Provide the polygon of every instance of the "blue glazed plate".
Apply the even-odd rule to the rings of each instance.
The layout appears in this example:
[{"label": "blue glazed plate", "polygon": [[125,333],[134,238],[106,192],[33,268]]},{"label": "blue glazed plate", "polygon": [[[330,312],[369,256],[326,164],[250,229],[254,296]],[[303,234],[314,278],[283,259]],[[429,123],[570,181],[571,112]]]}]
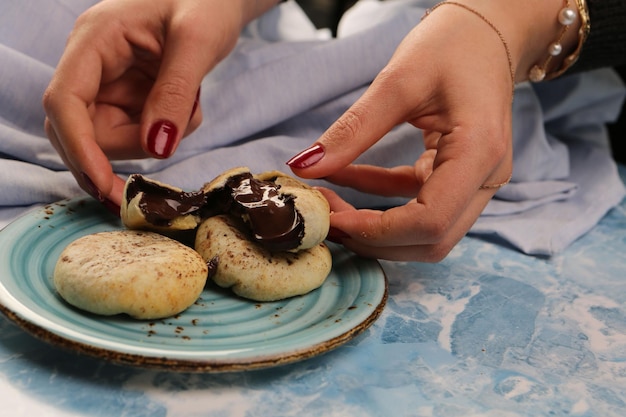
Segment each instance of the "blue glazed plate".
[{"label": "blue glazed plate", "polygon": [[333,269],[322,287],[306,295],[277,302],[258,303],[239,298],[227,291],[208,284],[198,301],[183,313],[168,319],[153,321],[140,321],[122,315],[110,317],[97,316],[75,309],[63,301],[54,290],[52,275],[59,254],[69,243],[86,234],[123,228],[120,221],[101,208],[98,203],[88,197],[58,202],[30,212],[13,222],[0,232],[0,308],[4,314],[27,331],[52,344],[117,363],[143,367],[196,372],[221,372],[263,368],[304,360],[340,346],[366,329],[378,318],[387,300],[387,280],[378,262],[357,257],[339,246],[330,244],[333,257]]}]

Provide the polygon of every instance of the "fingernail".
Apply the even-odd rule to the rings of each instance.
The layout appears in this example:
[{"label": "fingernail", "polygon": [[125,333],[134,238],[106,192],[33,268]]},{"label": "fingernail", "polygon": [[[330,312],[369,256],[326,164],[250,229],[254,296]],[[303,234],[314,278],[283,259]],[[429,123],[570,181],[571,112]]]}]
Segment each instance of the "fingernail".
[{"label": "fingernail", "polygon": [[327,235],[326,239],[332,242],[341,244],[342,243],[344,239],[350,238],[350,236],[345,232],[341,230],[331,226]]},{"label": "fingernail", "polygon": [[148,143],[147,141],[148,150],[155,156],[159,158],[166,158],[170,156],[173,150],[178,131],[176,127],[172,122],[162,120],[153,124],[150,129],[148,135]]},{"label": "fingernail", "polygon": [[316,144],[301,152],[285,163],[291,167],[300,169],[309,167],[320,161],[325,155],[325,151],[321,144]]},{"label": "fingernail", "polygon": [[106,200],[102,201],[102,205],[110,212],[117,217],[120,217],[120,206],[108,199],[104,199]]},{"label": "fingernail", "polygon": [[85,173],[81,171],[81,176],[89,194],[96,199],[110,212],[116,216],[120,218],[120,206],[108,199],[104,198],[100,191],[95,185],[89,176]]},{"label": "fingernail", "polygon": [[81,172],[81,175],[85,186],[86,186],[87,190],[86,190],[90,195],[96,199],[101,202],[105,200],[104,199],[100,191],[96,186],[89,176],[84,172]]}]

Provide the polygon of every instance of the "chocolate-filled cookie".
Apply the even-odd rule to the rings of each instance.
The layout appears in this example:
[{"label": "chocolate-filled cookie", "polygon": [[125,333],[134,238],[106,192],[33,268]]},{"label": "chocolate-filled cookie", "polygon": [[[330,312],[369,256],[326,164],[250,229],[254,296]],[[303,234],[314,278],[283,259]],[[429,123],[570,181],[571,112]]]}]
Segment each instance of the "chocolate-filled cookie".
[{"label": "chocolate-filled cookie", "polygon": [[313,247],[295,252],[281,251],[271,251],[249,238],[249,232],[240,218],[224,215],[217,215],[206,219],[200,225],[196,235],[195,248],[209,265],[209,277],[218,285],[225,288],[231,288],[234,293],[242,297],[258,301],[274,301],[308,293],[321,286],[329,274],[332,266],[332,258],[329,248],[323,243],[319,243]]}]

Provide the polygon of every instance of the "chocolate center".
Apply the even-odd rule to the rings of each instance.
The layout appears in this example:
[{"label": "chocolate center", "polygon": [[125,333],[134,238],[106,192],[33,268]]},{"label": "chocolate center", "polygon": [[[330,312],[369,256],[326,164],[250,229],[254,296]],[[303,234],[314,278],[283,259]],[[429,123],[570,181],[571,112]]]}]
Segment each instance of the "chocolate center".
[{"label": "chocolate center", "polygon": [[176,191],[152,181],[148,181],[140,175],[131,175],[125,197],[129,203],[139,192],[143,193],[138,204],[147,222],[156,226],[169,226],[176,217],[191,214],[197,214],[203,218],[223,213],[242,217],[250,229],[251,238],[269,250],[274,251],[284,251],[298,248],[304,235],[304,222],[295,207],[293,196],[280,194],[279,187],[274,182],[255,179],[249,172],[231,177],[223,188],[217,189],[206,194],[202,191],[192,192]]},{"label": "chocolate center", "polygon": [[205,203],[205,197],[203,191],[192,192],[176,191],[151,181],[147,181],[140,175],[131,175],[126,193],[126,198],[129,203],[138,193],[143,192],[138,204],[140,209],[144,215],[146,221],[156,226],[169,226],[174,219],[178,217],[197,212]]},{"label": "chocolate center", "polygon": [[304,235],[304,224],[302,218],[295,208],[293,197],[286,195],[282,195],[278,192],[279,187],[272,182],[255,179],[251,174],[242,174],[229,179],[226,186],[232,190],[230,194],[235,204],[240,207],[242,217],[246,220],[251,229],[254,239],[268,249],[274,251],[281,251],[293,249],[299,246]]}]

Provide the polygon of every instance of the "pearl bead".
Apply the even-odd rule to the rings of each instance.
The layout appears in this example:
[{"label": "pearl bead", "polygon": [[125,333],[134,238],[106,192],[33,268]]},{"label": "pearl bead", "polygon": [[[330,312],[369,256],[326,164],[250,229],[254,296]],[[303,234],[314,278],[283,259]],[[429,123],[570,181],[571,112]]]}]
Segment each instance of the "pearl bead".
[{"label": "pearl bead", "polygon": [[556,41],[549,46],[549,51],[550,55],[554,56],[558,56],[562,51],[562,45]]},{"label": "pearl bead", "polygon": [[569,26],[573,24],[578,18],[578,11],[570,7],[571,0],[564,0],[565,5],[559,12],[557,18],[559,23],[563,26],[560,31],[558,39],[549,45],[548,49],[549,57],[545,60],[543,64],[537,64],[532,67],[528,75],[531,82],[539,82],[543,80],[547,77],[546,71],[551,59],[559,55],[563,52],[563,47],[560,42],[563,38]]},{"label": "pearl bead", "polygon": [[571,24],[575,22],[577,17],[577,14],[573,9],[566,7],[559,12],[558,19],[561,24],[565,26],[571,25]]},{"label": "pearl bead", "polygon": [[530,81],[534,82],[538,82],[542,81],[545,77],[546,75],[545,70],[544,70],[537,65],[536,65],[532,67],[530,71],[529,76]]}]

